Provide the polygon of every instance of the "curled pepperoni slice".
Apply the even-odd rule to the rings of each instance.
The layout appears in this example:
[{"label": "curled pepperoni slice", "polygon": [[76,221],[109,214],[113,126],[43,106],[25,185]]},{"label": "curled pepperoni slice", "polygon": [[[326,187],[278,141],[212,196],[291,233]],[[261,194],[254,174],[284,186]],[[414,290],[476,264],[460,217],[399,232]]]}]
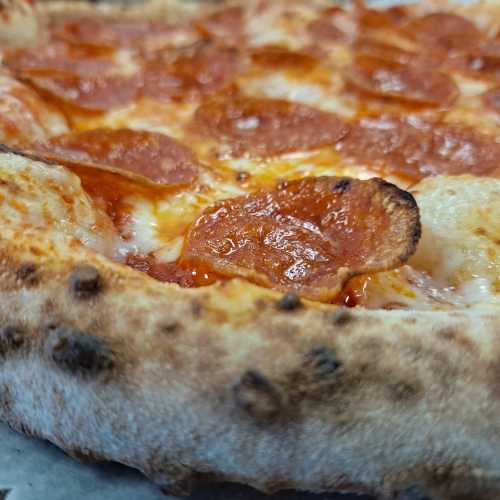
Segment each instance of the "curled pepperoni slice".
[{"label": "curled pepperoni slice", "polygon": [[377,97],[393,99],[411,104],[436,107],[449,107],[458,96],[458,88],[451,78],[440,72],[419,68],[366,56],[358,56],[353,67],[346,74],[346,80],[354,88]]},{"label": "curled pepperoni slice", "polygon": [[267,157],[295,151],[309,150],[335,143],[348,133],[348,126],[334,114],[316,109],[303,104],[277,99],[236,97],[228,99],[212,99],[201,105],[195,113],[194,126],[203,135],[214,138],[221,143],[221,151],[237,158],[247,154],[255,157]]},{"label": "curled pepperoni slice", "polygon": [[200,46],[179,55],[167,50],[145,64],[143,95],[158,99],[187,99],[195,97],[202,93],[212,92],[222,89],[231,83],[239,70],[239,59],[236,51],[225,48],[218,48],[211,46]]},{"label": "curled pepperoni slice", "polygon": [[472,46],[477,44],[481,38],[481,34],[475,25],[470,21],[459,15],[455,14],[440,12],[436,12],[412,20],[404,27],[405,31],[416,40],[435,49],[440,49],[448,51],[457,50],[467,50]]},{"label": "curled pepperoni slice", "polygon": [[345,156],[385,172],[393,173],[417,180],[427,176],[443,174],[450,175],[470,174],[477,175],[495,175],[500,155],[500,144],[495,138],[480,133],[470,128],[448,125],[433,124],[411,116],[405,119],[390,115],[382,115],[362,118],[352,125],[350,134],[337,145],[337,149]]},{"label": "curled pepperoni slice", "polygon": [[420,234],[418,207],[411,195],[380,179],[365,181],[334,177],[316,177],[283,183],[273,190],[222,201],[205,210],[189,231],[181,259],[204,267],[223,276],[246,278],[258,284],[284,291],[292,291],[313,300],[330,301],[340,292],[343,283],[351,276],[370,271],[378,271],[400,266],[414,253]]},{"label": "curled pepperoni slice", "polygon": [[500,87],[496,87],[489,90],[482,94],[482,99],[484,104],[489,108],[499,114],[500,114]]},{"label": "curled pepperoni slice", "polygon": [[76,162],[81,162],[114,167],[140,175],[160,184],[168,185],[192,183],[197,178],[199,165],[191,150],[177,141],[163,134],[144,131],[139,131],[127,129],[95,129],[89,131],[72,133],[54,137],[45,143],[42,150],[50,153],[52,159],[64,159]]}]

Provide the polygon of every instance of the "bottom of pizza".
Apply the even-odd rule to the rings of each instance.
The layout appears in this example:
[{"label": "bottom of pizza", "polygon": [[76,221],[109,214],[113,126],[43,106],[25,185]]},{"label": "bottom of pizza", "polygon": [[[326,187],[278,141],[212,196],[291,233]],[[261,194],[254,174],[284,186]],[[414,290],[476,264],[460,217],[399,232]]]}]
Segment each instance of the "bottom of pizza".
[{"label": "bottom of pizza", "polygon": [[[29,202],[36,205],[37,196],[45,196],[44,203],[54,206],[48,192],[35,189],[40,179],[58,178],[54,186],[65,186],[64,168],[39,162],[29,177],[33,161],[11,153],[1,154],[3,178],[2,195],[11,209],[2,212],[2,238],[0,242],[0,418],[16,429],[53,442],[72,456],[93,460],[114,460],[141,470],[167,492],[187,493],[192,482],[209,479],[239,481],[268,492],[283,489],[368,492],[384,498],[491,499],[499,497],[500,415],[500,320],[496,304],[455,308],[440,310],[388,310],[352,309],[300,300],[237,279],[191,290],[156,281],[145,274],[116,263],[64,234],[30,220],[41,212],[25,212],[24,221],[14,216],[19,207],[7,201],[11,190],[20,204],[31,188]],[[456,178],[449,183],[482,186],[470,199],[471,206],[487,192],[498,194],[498,179]],[[467,243],[448,230],[448,244],[458,247]],[[79,224],[86,224],[85,207],[79,206]],[[17,172],[17,183],[9,181],[8,172]],[[436,187],[434,192],[443,205],[443,193]],[[84,228],[65,228],[81,235]],[[422,203],[422,221],[426,213]]]}]

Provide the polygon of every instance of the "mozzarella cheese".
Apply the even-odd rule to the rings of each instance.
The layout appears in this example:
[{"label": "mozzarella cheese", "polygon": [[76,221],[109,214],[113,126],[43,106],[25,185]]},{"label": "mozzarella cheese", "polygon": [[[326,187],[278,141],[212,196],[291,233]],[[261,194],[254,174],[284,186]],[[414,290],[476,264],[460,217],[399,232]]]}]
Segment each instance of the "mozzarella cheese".
[{"label": "mozzarella cheese", "polygon": [[114,259],[118,237],[111,221],[94,203],[82,188],[79,177],[62,167],[34,161],[16,154],[0,153],[0,222],[4,236],[9,230],[15,234],[30,231],[38,232],[55,244],[62,243],[78,243]]},{"label": "mozzarella cheese", "polygon": [[500,294],[500,179],[484,178],[469,176],[447,177],[426,178],[415,187],[415,195],[420,208],[423,233],[416,253],[410,261],[411,265],[426,271],[440,283],[454,287],[458,293],[462,291],[468,302],[474,302],[473,290],[480,290],[478,296],[479,302],[483,293]]},{"label": "mozzarella cheese", "polygon": [[18,146],[33,140],[44,140],[52,136],[64,133],[68,131],[67,123],[63,115],[46,104],[37,93],[25,85],[20,83],[6,73],[0,71],[0,142],[14,146]]}]

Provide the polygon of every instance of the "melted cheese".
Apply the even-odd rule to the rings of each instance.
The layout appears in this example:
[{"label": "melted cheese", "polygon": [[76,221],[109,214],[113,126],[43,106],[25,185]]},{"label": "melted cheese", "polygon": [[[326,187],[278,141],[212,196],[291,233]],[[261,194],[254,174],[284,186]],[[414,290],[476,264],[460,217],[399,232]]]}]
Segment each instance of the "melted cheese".
[{"label": "melted cheese", "polygon": [[0,222],[3,231],[11,230],[15,232],[38,231],[54,243],[63,242],[77,242],[109,257],[114,257],[118,238],[111,222],[105,214],[97,208],[92,200],[82,188],[79,178],[65,168],[33,161],[24,157],[12,154],[0,154]]},{"label": "melted cheese", "polygon": [[[425,270],[439,282],[448,284],[458,289],[463,288],[465,292],[471,287],[470,281],[480,279],[473,289],[480,284],[480,288],[489,287],[489,293],[500,293],[500,179],[480,178],[469,176],[439,177],[424,179],[416,188],[416,198],[420,207],[423,230],[422,237],[416,253],[410,262],[414,266]],[[464,293],[473,301],[470,293]]]},{"label": "melted cheese", "polygon": [[17,146],[33,140],[44,140],[49,137],[67,132],[68,128],[67,123],[63,115],[50,107],[31,89],[17,81],[5,72],[0,72],[0,142],[6,143],[12,146]]},{"label": "melted cheese", "polygon": [[500,306],[500,179],[480,178],[470,176],[448,177],[440,176],[423,180],[415,187],[414,194],[419,205],[422,228],[422,236],[414,256],[409,260],[409,264],[399,269],[364,277],[354,278],[350,284],[351,294],[358,303],[371,308],[390,307],[407,307],[415,309],[440,309],[473,307],[477,309]]}]

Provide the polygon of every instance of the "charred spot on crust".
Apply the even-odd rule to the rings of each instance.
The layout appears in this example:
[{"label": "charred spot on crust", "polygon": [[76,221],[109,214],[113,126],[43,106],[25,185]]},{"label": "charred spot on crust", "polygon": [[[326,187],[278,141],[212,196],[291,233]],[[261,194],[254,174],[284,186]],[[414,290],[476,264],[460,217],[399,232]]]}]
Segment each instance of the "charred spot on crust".
[{"label": "charred spot on crust", "polygon": [[267,421],[275,419],[281,412],[283,405],[283,401],[279,391],[267,378],[257,371],[253,370],[247,370],[240,380],[233,388],[234,395],[237,403],[243,410],[258,421]]},{"label": "charred spot on crust", "polygon": [[398,382],[395,382],[389,385],[390,395],[392,400],[396,402],[402,402],[407,401],[413,399],[417,397],[419,393],[421,388],[419,382],[409,382],[402,381]]},{"label": "charred spot on crust", "polygon": [[351,187],[352,183],[350,179],[345,178],[336,183],[333,187],[333,191],[343,193],[345,192]]},{"label": "charred spot on crust", "polygon": [[85,299],[95,296],[102,290],[103,284],[101,276],[99,272],[95,267],[87,265],[79,265],[74,268],[69,277],[69,287],[74,296],[78,298]]},{"label": "charred spot on crust", "polygon": [[284,311],[292,311],[302,307],[302,303],[300,297],[296,293],[291,292],[284,294],[281,298],[277,303],[277,309]]},{"label": "charred spot on crust", "polygon": [[16,278],[22,282],[26,285],[31,286],[36,285],[39,281],[39,273],[36,264],[32,263],[25,263],[18,268],[16,272]]},{"label": "charred spot on crust", "polygon": [[353,321],[354,320],[354,316],[352,314],[347,308],[343,307],[339,307],[335,312],[333,315],[333,325],[336,326],[343,326]]},{"label": "charred spot on crust", "polygon": [[421,236],[421,231],[420,212],[416,201],[413,195],[409,192],[399,188],[395,185],[389,182],[379,178],[375,179],[387,195],[386,202],[388,211],[390,206],[406,206],[411,212],[414,224],[412,224],[413,228],[412,232],[408,241],[408,247],[405,255],[401,256],[401,262],[405,262],[415,251]]},{"label": "charred spot on crust", "polygon": [[311,367],[316,377],[321,378],[331,375],[337,371],[341,364],[338,360],[334,351],[327,347],[322,346],[311,349],[306,356],[307,362]]},{"label": "charred spot on crust", "polygon": [[194,317],[197,319],[201,317],[204,311],[204,306],[199,300],[195,299],[193,299],[190,305],[191,311]]},{"label": "charred spot on crust", "polygon": [[419,486],[413,486],[401,491],[400,491],[395,494],[395,500],[432,500],[430,496],[427,495],[423,489]]},{"label": "charred spot on crust", "polygon": [[62,369],[76,375],[96,375],[102,372],[112,369],[114,365],[114,355],[103,340],[92,335],[77,329],[68,327],[58,327],[50,330],[49,336],[47,342],[47,351],[52,360]]},{"label": "charred spot on crust", "polygon": [[[11,491],[10,489],[1,489],[0,492],[0,500],[6,500],[7,498],[7,497]],[[0,9],[1,11],[1,7]]]},{"label": "charred spot on crust", "polygon": [[24,340],[24,332],[18,327],[11,325],[0,328],[0,356],[4,356],[10,351],[14,350],[18,348],[23,344]]},{"label": "charred spot on crust", "polygon": [[171,321],[163,324],[161,324],[160,329],[161,333],[169,335],[178,332],[181,327],[181,325],[176,321]]}]

